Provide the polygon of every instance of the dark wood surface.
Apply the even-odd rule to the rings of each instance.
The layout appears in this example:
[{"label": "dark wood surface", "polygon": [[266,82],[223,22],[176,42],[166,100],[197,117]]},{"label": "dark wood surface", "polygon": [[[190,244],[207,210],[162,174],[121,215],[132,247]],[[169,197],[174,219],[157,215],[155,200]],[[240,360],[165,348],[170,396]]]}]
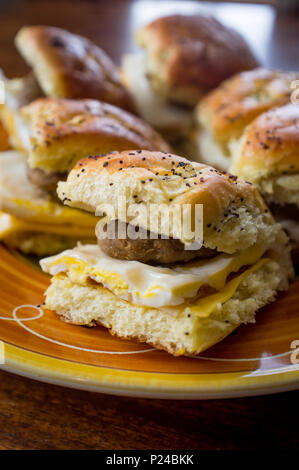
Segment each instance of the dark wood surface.
[{"label": "dark wood surface", "polygon": [[[227,400],[205,401],[169,401],[115,397],[61,388],[1,372],[0,377],[0,449],[231,449],[293,449],[298,447],[298,392],[293,392],[267,396]],[[161,1],[131,2],[123,0],[97,1],[15,1],[0,3],[0,65],[9,76],[20,75],[26,71],[26,67],[15,50],[13,44],[14,35],[23,24],[49,24],[64,27],[91,38],[108,51],[117,62],[123,53],[134,48],[130,33],[138,26],[156,16],[177,11],[191,12],[201,8],[200,2],[171,2]],[[214,4],[203,5],[215,12],[219,17],[242,30],[265,65],[298,70],[299,17],[278,15],[268,7]],[[3,3],[13,6],[4,10]]]},{"label": "dark wood surface", "polygon": [[193,401],[169,401],[116,397],[66,389],[37,382],[1,372],[0,399],[0,449],[104,449],[108,450],[121,449],[137,450],[144,449],[166,450],[185,449],[248,449],[295,449],[298,444],[298,394],[293,392],[261,397],[229,400]]}]

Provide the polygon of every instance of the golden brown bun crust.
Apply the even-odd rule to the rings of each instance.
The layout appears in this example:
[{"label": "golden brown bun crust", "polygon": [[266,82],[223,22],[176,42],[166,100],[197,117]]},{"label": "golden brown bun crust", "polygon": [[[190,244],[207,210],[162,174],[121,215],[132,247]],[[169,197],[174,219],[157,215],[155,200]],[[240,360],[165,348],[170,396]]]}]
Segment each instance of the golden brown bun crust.
[{"label": "golden brown bun crust", "polygon": [[[198,240],[198,232],[188,235],[181,228],[181,219],[176,210],[188,203],[189,207],[182,208],[191,210],[191,216],[196,215],[197,204],[203,204],[203,238],[205,247],[232,254],[241,249],[245,249],[255,244],[286,244],[287,238],[280,225],[275,223],[273,217],[255,186],[228,173],[220,172],[209,166],[195,162],[191,162],[181,157],[167,153],[144,151],[125,151],[123,152],[113,152],[104,156],[91,156],[80,161],[70,173],[66,182],[59,182],[57,192],[60,199],[67,205],[99,214],[100,212],[107,213],[106,221],[117,219],[148,229],[148,216],[151,204],[160,205],[166,214],[170,213],[169,224],[160,225],[157,232],[181,240],[185,245]],[[131,210],[124,214],[118,210],[121,197]]]},{"label": "golden brown bun crust", "polygon": [[61,98],[89,98],[98,99],[132,111],[134,110],[133,103],[127,90],[122,86],[119,73],[116,66],[103,50],[87,39],[59,28],[46,26],[28,26],[21,28],[16,37],[16,46],[25,59],[33,68],[40,85],[46,96]]},{"label": "golden brown bun crust", "polygon": [[295,104],[289,104],[282,107],[278,107],[260,115],[247,128],[242,138],[242,142],[240,145],[240,150],[234,162],[234,170],[242,172],[243,168],[248,176],[250,171],[254,175],[259,175],[263,177],[285,174],[289,174],[298,173],[299,169],[299,106]]},{"label": "golden brown bun crust", "polygon": [[217,86],[220,82],[238,72],[251,69],[259,65],[245,41],[238,33],[222,24],[214,18],[209,16],[195,15],[190,16],[174,15],[160,18],[140,29],[136,36],[139,45],[147,49],[148,55],[148,71],[151,79],[167,84],[170,88],[169,92],[171,98],[176,99],[175,93],[171,97],[171,88],[184,87],[186,92],[186,100],[195,105],[203,92],[207,91]]},{"label": "golden brown bun crust", "polygon": [[29,161],[32,167],[39,167],[47,171],[69,171],[77,161],[83,156],[98,152],[106,152],[115,149],[121,150],[131,148],[143,148],[151,150],[159,150],[168,151],[169,147],[162,137],[147,124],[135,116],[121,109],[105,103],[94,100],[69,100],[63,99],[41,98],[22,108],[20,112],[28,123],[31,130],[31,149]]},{"label": "golden brown bun crust", "polygon": [[215,90],[208,94],[200,103],[196,111],[198,120],[204,127],[210,130],[214,137],[214,139],[220,143],[225,144],[232,138],[239,137],[246,126],[257,116],[275,106],[281,106],[290,102],[290,95],[292,90],[290,86],[292,81],[299,78],[299,73],[283,72],[259,68],[254,70],[241,73],[226,81]]},{"label": "golden brown bun crust", "polygon": [[[177,180],[177,188],[168,204],[204,204],[204,215],[206,224],[211,223],[229,207],[231,203],[244,202],[246,205],[246,199],[254,199],[254,204],[262,211],[268,210],[265,203],[254,186],[228,173],[221,172],[207,165],[189,161],[182,157],[168,153],[145,151],[124,151],[111,153],[104,156],[91,156],[80,160],[70,173],[67,182],[76,182],[86,176],[93,176],[100,175],[104,171],[112,175],[121,173],[120,177],[124,186],[129,176],[140,182],[142,188],[155,183],[159,184],[161,192],[167,195],[167,186],[171,185],[171,180]],[[160,202],[156,200],[156,192],[153,192],[151,203]]]}]

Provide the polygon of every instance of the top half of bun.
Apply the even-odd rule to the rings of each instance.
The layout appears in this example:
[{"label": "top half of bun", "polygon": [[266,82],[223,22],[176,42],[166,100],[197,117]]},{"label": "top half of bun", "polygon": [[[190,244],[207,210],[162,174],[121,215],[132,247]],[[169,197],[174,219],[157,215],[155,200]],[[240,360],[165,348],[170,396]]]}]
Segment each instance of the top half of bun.
[{"label": "top half of bun", "polygon": [[244,129],[255,117],[273,107],[280,106],[290,102],[290,95],[292,91],[291,85],[293,81],[299,78],[299,73],[287,72],[283,72],[259,68],[254,70],[241,73],[224,82],[217,88],[204,97],[197,107],[196,114],[199,124],[212,135],[215,140],[224,145],[232,139],[240,137]]},{"label": "top half of bun", "polygon": [[147,66],[149,78],[157,91],[175,101],[180,101],[186,104],[195,105],[202,94],[215,87],[223,80],[240,71],[251,69],[257,66],[257,62],[244,39],[236,32],[225,26],[213,17],[196,14],[187,16],[175,15],[160,18],[141,28],[136,34],[136,39],[140,46],[147,50]]},{"label": "top half of bun", "polygon": [[252,179],[256,181],[260,178],[264,178],[271,175],[294,174],[299,172],[299,105],[295,104],[290,104],[272,109],[256,118],[246,129],[241,139],[238,154],[233,167],[244,173]]},{"label": "top half of bun", "polygon": [[271,200],[276,200],[284,203],[291,202],[299,204],[299,104],[289,104],[282,107],[272,109],[256,118],[245,130],[241,138],[233,147],[233,154],[231,170],[243,177],[248,179],[258,185],[265,196]]},{"label": "top half of bun", "polygon": [[[108,204],[115,209],[115,218],[123,219],[117,207],[122,196],[127,206],[136,207],[142,206],[148,208],[150,204],[163,204],[171,213],[178,206],[190,205],[193,212],[196,204],[203,204],[203,238],[206,247],[230,253],[246,248],[256,243],[271,243],[279,238],[285,242],[284,234],[274,220],[259,193],[253,185],[240,179],[235,176],[196,162],[191,162],[181,157],[167,153],[144,151],[113,152],[103,156],[91,156],[78,162],[70,173],[66,182],[60,182],[58,186],[58,195],[65,204],[93,212]],[[177,226],[180,221],[175,219],[171,222],[170,235],[186,243],[188,242],[179,231]],[[142,227],[147,227],[146,216],[141,215],[137,223]],[[126,222],[133,223],[129,213]]]},{"label": "top half of bun", "polygon": [[107,152],[113,149],[122,150],[130,148],[168,151],[169,147],[162,137],[147,124],[135,116],[117,107],[95,100],[77,100],[41,98],[19,110],[29,129],[30,136],[29,165],[34,168],[39,168],[47,172],[60,172],[69,171],[79,159],[90,154]]},{"label": "top half of bun", "polygon": [[111,59],[103,50],[87,39],[56,27],[42,26],[25,26],[18,33],[15,40],[18,49],[27,62],[33,69],[36,77],[42,89],[46,96],[61,98],[89,98],[98,99],[132,111],[133,107],[131,98],[127,90],[122,86],[118,69]]}]

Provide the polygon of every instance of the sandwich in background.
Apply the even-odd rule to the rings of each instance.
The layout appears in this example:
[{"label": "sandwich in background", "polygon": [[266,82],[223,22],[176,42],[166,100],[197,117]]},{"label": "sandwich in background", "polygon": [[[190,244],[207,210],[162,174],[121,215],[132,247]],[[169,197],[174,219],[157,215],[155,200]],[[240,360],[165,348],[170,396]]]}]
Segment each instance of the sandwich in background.
[{"label": "sandwich in background", "polygon": [[197,134],[196,138],[198,150],[197,160],[213,165],[217,168],[224,170],[228,170],[230,166],[231,148],[235,140],[239,139],[247,125],[260,114],[276,106],[280,106],[289,103],[292,90],[291,82],[299,78],[299,73],[278,71],[259,68],[251,71],[241,73],[225,81],[216,89],[212,91],[199,102],[195,112],[197,123]]},{"label": "sandwich in background", "polygon": [[45,26],[25,26],[16,34],[15,43],[19,51],[25,60],[32,68],[34,74],[44,95],[53,98],[63,98],[78,99],[87,98],[100,100],[130,111],[134,111],[133,103],[129,93],[122,84],[118,68],[104,50],[86,38],[57,27]]},{"label": "sandwich in background", "polygon": [[[276,222],[255,187],[237,177],[168,153],[133,150],[119,153],[115,152],[102,157],[93,156],[79,161],[66,180],[58,184],[58,195],[66,205],[102,215],[97,228],[98,244],[77,247],[41,261],[42,269],[53,276],[46,294],[46,308],[53,310],[65,321],[79,325],[103,325],[114,335],[128,339],[133,338],[167,351],[175,356],[197,354],[223,339],[242,323],[254,322],[256,311],[274,299],[278,291],[287,289],[289,280],[293,275],[287,236]],[[194,233],[187,236],[180,226],[181,217],[173,216],[178,208],[182,210],[188,203],[194,215],[197,204],[203,204],[203,240]],[[160,222],[154,237],[149,237],[148,226],[151,204],[160,204],[172,214],[168,225]],[[127,210],[125,214],[119,208],[120,197],[124,199]],[[120,237],[117,227],[126,228],[126,237]],[[141,236],[136,238],[128,235],[140,231]]]},{"label": "sandwich in background", "polygon": [[11,147],[18,150],[27,151],[23,141],[19,139],[24,124],[18,110],[23,106],[30,103],[40,97],[65,98],[76,99],[87,98],[100,100],[130,111],[134,111],[134,105],[128,90],[122,85],[118,68],[103,50],[87,39],[59,28],[47,26],[24,26],[17,34],[15,40],[16,47],[25,60],[32,69],[30,73],[20,78],[8,79],[1,73],[5,84],[6,98],[5,104],[0,106],[0,117],[4,128],[9,135]]},{"label": "sandwich in background", "polygon": [[34,186],[27,177],[27,155],[21,152],[12,150],[0,153],[0,210],[0,240],[10,247],[16,248],[25,254],[33,254],[39,256],[54,254],[62,250],[75,246],[79,240],[83,243],[94,242],[94,231],[97,221],[96,217],[82,211],[65,207],[60,203],[52,199],[50,195]]},{"label": "sandwich in background", "polygon": [[0,238],[1,240],[25,253],[31,253],[40,256],[56,253],[66,248],[74,246],[78,240],[83,242],[95,240],[95,227],[97,220],[95,216],[76,209],[68,208],[62,205],[56,194],[57,183],[67,177],[68,172],[82,156],[105,153],[114,149],[121,150],[129,148],[169,151],[169,146],[157,133],[135,116],[111,105],[94,100],[70,100],[46,98],[41,98],[19,110],[28,133],[26,141],[28,142],[27,153],[13,151],[0,154]]},{"label": "sandwich in background", "polygon": [[244,39],[236,32],[225,26],[213,17],[200,15],[184,16],[178,14],[160,18],[141,28],[136,34],[136,40],[139,46],[144,49],[144,53],[130,54],[124,56],[122,63],[123,80],[135,100],[136,106],[140,115],[161,133],[174,145],[179,145],[181,140],[188,140],[192,131],[192,112],[202,95],[219,85],[223,80],[238,72],[254,68],[258,65],[256,60]]},{"label": "sandwich in background", "polygon": [[232,151],[231,171],[256,185],[270,208],[276,220],[280,222],[291,239],[293,261],[299,264],[299,139],[299,104],[288,104],[282,107],[278,107],[260,115],[246,128],[241,138],[235,142]]},{"label": "sandwich in background", "polygon": [[112,150],[124,150],[129,148],[155,150],[170,151],[169,147],[162,137],[147,124],[135,116],[117,107],[95,100],[69,100],[63,99],[41,98],[22,108],[20,113],[28,131],[30,145],[27,149],[28,155],[28,176],[32,183],[46,190],[56,197],[56,186],[58,181],[65,179],[68,173],[82,156],[107,153]]}]

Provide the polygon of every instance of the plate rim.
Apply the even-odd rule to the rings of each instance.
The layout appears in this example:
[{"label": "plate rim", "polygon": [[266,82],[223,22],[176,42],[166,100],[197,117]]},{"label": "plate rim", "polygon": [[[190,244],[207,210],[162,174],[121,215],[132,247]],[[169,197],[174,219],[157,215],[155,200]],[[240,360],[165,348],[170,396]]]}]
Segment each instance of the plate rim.
[{"label": "plate rim", "polygon": [[[242,397],[268,394],[299,389],[299,364],[295,365],[289,364],[276,369],[235,372],[197,373],[187,373],[138,371],[123,369],[115,369],[103,366],[80,363],[45,355],[41,353],[24,349],[18,346],[2,341],[5,348],[5,364],[0,364],[0,369],[32,379],[61,386],[95,392],[115,395],[139,397],[173,399],[212,399]],[[19,260],[23,264],[26,257],[20,256]],[[32,264],[28,262],[29,267],[33,269]],[[9,253],[15,258],[15,253]]]},{"label": "plate rim", "polygon": [[122,370],[71,362],[61,359],[47,356],[34,352],[28,351],[4,342],[5,352],[5,364],[0,364],[0,369],[9,372],[32,379],[65,387],[106,394],[124,396],[166,399],[182,399],[187,400],[232,398],[263,395],[299,389],[299,365],[292,365],[279,369],[274,369],[272,374],[268,371],[263,375],[254,373],[257,371],[220,373],[210,374],[194,373],[184,374]]}]

